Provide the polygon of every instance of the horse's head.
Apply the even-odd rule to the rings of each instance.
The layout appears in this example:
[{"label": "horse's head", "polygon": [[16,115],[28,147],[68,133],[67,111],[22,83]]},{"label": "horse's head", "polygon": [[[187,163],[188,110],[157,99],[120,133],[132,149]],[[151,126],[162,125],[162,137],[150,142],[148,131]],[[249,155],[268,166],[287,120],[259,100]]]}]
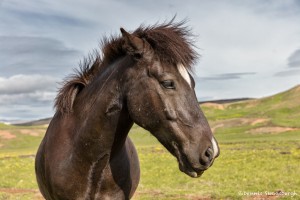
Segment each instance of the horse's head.
[{"label": "horse's head", "polygon": [[[168,62],[157,54],[155,47],[150,41],[135,34],[129,34],[123,29],[121,29],[123,37],[124,43],[123,47],[134,64],[129,69],[125,76],[127,81],[125,85],[125,92],[129,113],[134,122],[151,132],[178,160],[180,170],[192,177],[199,177],[205,170],[211,166],[214,160],[219,154],[219,150],[218,145],[212,133],[208,123],[198,104],[194,89],[195,85],[194,80],[183,63],[176,63]],[[167,47],[164,51],[168,51]]]}]

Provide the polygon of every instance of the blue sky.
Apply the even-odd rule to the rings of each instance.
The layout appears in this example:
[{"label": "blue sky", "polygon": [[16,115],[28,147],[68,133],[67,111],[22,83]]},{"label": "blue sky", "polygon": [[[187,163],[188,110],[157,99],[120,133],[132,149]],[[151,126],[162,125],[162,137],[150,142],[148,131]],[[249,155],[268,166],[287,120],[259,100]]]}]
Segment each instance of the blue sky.
[{"label": "blue sky", "polygon": [[178,22],[186,18],[196,37],[197,50],[201,57],[195,67],[196,92],[199,100],[245,97],[264,97],[288,89],[300,83],[300,1],[286,0],[256,0],[232,1],[175,0],[145,1],[129,0],[125,1],[109,0],[62,0],[58,1],[34,0],[29,1],[13,0],[0,0],[0,119],[12,120],[16,119],[29,120],[53,116],[53,103],[60,81],[77,67],[81,59],[98,46],[99,42],[104,35],[119,34],[119,28],[123,27],[128,30],[134,30],[142,23],[148,25],[169,20],[175,15]]}]

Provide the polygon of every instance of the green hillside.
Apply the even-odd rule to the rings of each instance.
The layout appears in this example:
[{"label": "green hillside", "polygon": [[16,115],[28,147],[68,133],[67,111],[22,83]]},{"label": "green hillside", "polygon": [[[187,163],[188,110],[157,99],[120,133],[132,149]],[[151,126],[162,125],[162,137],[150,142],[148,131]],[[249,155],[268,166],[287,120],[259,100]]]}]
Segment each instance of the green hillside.
[{"label": "green hillside", "polygon": [[[216,159],[213,166],[198,179],[193,179],[180,172],[175,158],[170,155],[165,149],[150,133],[135,125],[130,131],[130,135],[138,151],[141,169],[141,180],[137,191],[134,196],[134,200],[170,199],[174,200],[219,199],[292,199],[300,199],[300,170],[299,166],[300,154],[300,85],[285,92],[273,96],[260,99],[224,104],[205,103],[201,106],[219,143],[221,152],[220,157]],[[0,124],[0,200],[38,200],[43,199],[38,191],[34,173],[34,157],[38,146],[46,130],[46,126],[13,126]]]},{"label": "green hillside", "polygon": [[[213,104],[209,103],[201,106],[206,115],[215,134],[225,141],[233,139],[237,140],[270,138],[268,139],[286,139],[288,140],[299,139],[300,119],[300,85],[287,91],[269,97],[253,100],[239,102],[226,104]],[[290,137],[287,137],[282,138],[283,134]]]}]

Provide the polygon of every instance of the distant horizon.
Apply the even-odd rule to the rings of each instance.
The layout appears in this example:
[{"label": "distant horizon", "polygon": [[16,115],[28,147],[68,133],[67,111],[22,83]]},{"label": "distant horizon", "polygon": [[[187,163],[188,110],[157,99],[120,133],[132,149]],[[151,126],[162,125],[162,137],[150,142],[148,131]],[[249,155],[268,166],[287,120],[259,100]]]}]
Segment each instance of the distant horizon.
[{"label": "distant horizon", "polygon": [[[200,104],[207,103],[212,103],[223,102],[218,104],[228,103],[225,101],[234,102],[243,101],[247,100],[260,99],[269,97],[285,92],[297,87],[300,87],[300,84],[298,84],[294,86],[287,89],[274,94],[258,97],[247,97],[229,98],[219,99],[199,101],[198,99],[198,103]],[[54,108],[53,110],[53,114],[45,117],[37,118],[27,118],[29,119],[23,118],[16,118],[12,119],[4,118],[0,118],[0,123],[9,124],[17,124],[31,122],[42,120],[51,119],[55,113]]]}]

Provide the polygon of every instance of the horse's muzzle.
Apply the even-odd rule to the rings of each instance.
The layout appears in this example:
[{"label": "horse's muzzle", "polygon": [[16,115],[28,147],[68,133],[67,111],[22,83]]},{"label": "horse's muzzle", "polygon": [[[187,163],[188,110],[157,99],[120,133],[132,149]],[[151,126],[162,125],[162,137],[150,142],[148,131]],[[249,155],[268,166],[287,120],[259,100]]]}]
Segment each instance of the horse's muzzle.
[{"label": "horse's muzzle", "polygon": [[201,176],[205,170],[206,170],[212,165],[214,161],[219,155],[219,149],[217,144],[214,138],[212,138],[211,145],[208,146],[206,150],[199,154],[195,154],[195,152],[187,151],[189,152],[180,151],[177,144],[173,142],[173,146],[175,150],[175,155],[178,161],[180,170],[191,177],[196,178]]}]

